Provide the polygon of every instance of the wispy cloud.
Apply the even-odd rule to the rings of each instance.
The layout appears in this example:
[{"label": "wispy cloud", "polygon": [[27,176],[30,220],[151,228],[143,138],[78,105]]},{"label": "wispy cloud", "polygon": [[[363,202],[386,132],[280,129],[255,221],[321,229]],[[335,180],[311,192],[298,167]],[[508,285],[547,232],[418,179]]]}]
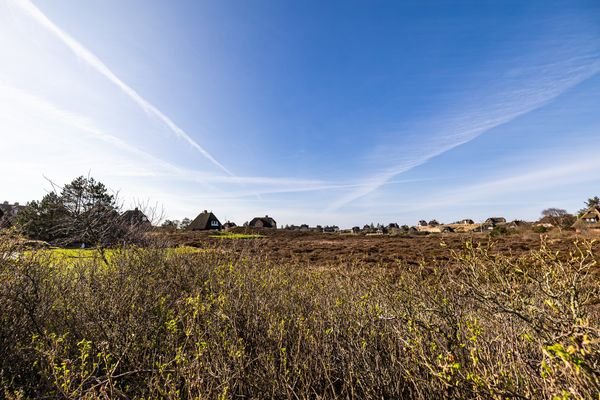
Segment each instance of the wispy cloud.
[{"label": "wispy cloud", "polygon": [[[570,89],[600,72],[600,55],[596,46],[584,49],[563,49],[569,56],[556,61],[521,68],[509,78],[497,78],[503,83],[485,88],[493,94],[470,94],[474,100],[461,111],[455,111],[441,117],[434,127],[424,127],[420,133],[413,138],[415,142],[404,148],[404,158],[384,168],[369,178],[365,179],[357,190],[352,191],[330,204],[329,210],[336,210],[379,189],[394,177],[423,164],[436,157],[470,141],[495,128],[508,123],[545,105]],[[386,145],[384,153],[389,154],[391,149],[402,151],[393,145]],[[377,154],[376,158],[393,160],[393,157],[383,157]]]},{"label": "wispy cloud", "polygon": [[[80,133],[88,135],[128,154],[128,162],[133,163],[144,164],[143,168],[136,169],[135,175],[144,170],[144,175],[156,178],[164,178],[201,183],[205,185],[216,184],[223,184],[229,187],[228,193],[221,193],[221,197],[236,198],[250,196],[257,194],[302,192],[311,191],[339,189],[356,186],[329,182],[320,180],[282,177],[236,176],[217,174],[183,168],[173,164],[140,149],[98,127],[93,121],[86,117],[68,110],[61,108],[44,98],[21,89],[7,83],[0,82],[0,102],[2,106],[0,113],[0,120],[3,113],[15,113],[17,109],[23,110],[30,115],[34,115],[46,122],[52,121],[71,128]],[[125,177],[133,171],[123,171]],[[243,187],[252,188],[247,190]]]},{"label": "wispy cloud", "polygon": [[106,78],[120,89],[147,113],[155,117],[168,127],[170,131],[190,145],[214,165],[229,175],[234,175],[225,166],[216,159],[205,149],[166,115],[140,95],[132,88],[120,79],[104,62],[84,46],[51,21],[44,13],[28,0],[13,0],[13,3],[34,20],[64,43],[76,56]]},{"label": "wispy cloud", "polygon": [[516,172],[508,176],[500,177],[481,183],[453,188],[450,192],[446,191],[436,194],[432,200],[424,201],[412,206],[413,211],[432,209],[438,209],[449,204],[469,204],[484,199],[496,198],[521,192],[528,193],[546,189],[561,188],[569,185],[582,184],[588,182],[598,182],[600,178],[597,173],[600,169],[600,159],[592,152],[576,149],[569,156],[558,159],[548,156],[545,163],[534,167],[529,166],[526,172]]}]

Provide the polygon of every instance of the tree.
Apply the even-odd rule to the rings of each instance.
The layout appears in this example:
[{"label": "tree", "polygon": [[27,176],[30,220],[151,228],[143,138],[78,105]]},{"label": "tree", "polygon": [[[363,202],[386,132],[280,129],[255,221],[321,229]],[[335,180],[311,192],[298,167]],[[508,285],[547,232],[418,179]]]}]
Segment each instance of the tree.
[{"label": "tree", "polygon": [[179,225],[179,229],[183,230],[187,229],[187,228],[191,223],[192,222],[189,218],[185,217],[183,219]]},{"label": "tree", "polygon": [[590,198],[585,202],[587,207],[589,208],[592,207],[596,207],[600,206],[600,197],[596,196],[591,198]]},{"label": "tree", "polygon": [[575,222],[575,217],[567,212],[566,210],[558,208],[549,208],[542,211],[542,217],[541,222],[546,222],[551,224],[561,230],[570,226]]},{"label": "tree", "polygon": [[59,229],[56,222],[66,218],[66,211],[59,196],[54,192],[50,192],[43,197],[41,201],[32,201],[18,214],[16,222],[23,234],[31,238],[51,242],[58,239],[62,239],[66,234]]},{"label": "tree", "polygon": [[81,176],[60,188],[60,194],[55,190],[44,196],[40,202],[33,201],[19,214],[18,223],[23,233],[29,237],[50,242],[59,245],[89,245],[101,247],[121,242],[125,237],[132,234],[131,230],[127,228],[120,217],[120,208],[115,195],[109,193],[105,185],[89,177]]},{"label": "tree", "polygon": [[173,231],[177,230],[178,226],[178,224],[176,220],[170,220],[166,219],[161,225],[161,227],[169,231]]}]

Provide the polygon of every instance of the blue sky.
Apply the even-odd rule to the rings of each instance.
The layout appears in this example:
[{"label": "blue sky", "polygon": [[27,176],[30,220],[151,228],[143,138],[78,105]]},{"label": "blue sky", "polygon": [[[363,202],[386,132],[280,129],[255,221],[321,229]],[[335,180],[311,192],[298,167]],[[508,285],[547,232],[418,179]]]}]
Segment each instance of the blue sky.
[{"label": "blue sky", "polygon": [[465,218],[480,220],[492,215],[534,220],[545,207],[562,207],[574,213],[588,197],[600,194],[600,159],[597,146],[600,129],[600,3],[593,1],[506,1],[431,2],[365,1],[324,2],[312,1],[134,1],[0,0],[0,135],[5,153],[0,159],[0,198],[12,201],[39,199],[50,187],[46,178],[62,183],[82,174],[90,174],[117,190],[126,207],[138,202],[159,206],[169,218],[193,217],[203,209],[212,209],[220,219],[242,223],[257,215],[272,214],[280,224],[337,224],[345,227],[372,222],[413,224],[421,218],[448,222]]}]

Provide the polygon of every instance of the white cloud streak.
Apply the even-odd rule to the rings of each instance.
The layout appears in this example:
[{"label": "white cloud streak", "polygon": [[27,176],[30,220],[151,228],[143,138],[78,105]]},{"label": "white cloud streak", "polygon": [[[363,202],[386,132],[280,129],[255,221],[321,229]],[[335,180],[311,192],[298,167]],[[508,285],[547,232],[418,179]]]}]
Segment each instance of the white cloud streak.
[{"label": "white cloud streak", "polygon": [[[528,168],[528,172],[517,173],[511,176],[498,178],[482,183],[454,188],[451,192],[438,193],[435,200],[422,202],[413,206],[412,210],[417,211],[431,209],[438,209],[449,204],[463,204],[487,198],[497,198],[502,195],[548,189],[589,182],[598,182],[600,178],[597,173],[600,169],[600,159],[594,154],[581,151],[574,151],[569,159],[554,160],[553,165],[539,165],[534,168]],[[548,160],[553,160],[549,155]]]},{"label": "white cloud streak", "polygon": [[[468,110],[441,121],[438,128],[426,139],[419,139],[420,145],[407,159],[385,169],[365,180],[360,187],[332,203],[329,207],[329,211],[334,211],[377,190],[396,176],[423,164],[436,157],[470,141],[495,128],[508,123],[545,105],[568,90],[600,72],[600,62],[596,50],[557,62],[551,63],[526,70],[525,82],[495,94],[490,100],[484,95],[479,108],[472,107]],[[394,146],[387,146],[387,151]]]},{"label": "white cloud streak", "polygon": [[146,113],[155,117],[163,123],[178,137],[186,142],[222,171],[229,175],[234,174],[230,171],[167,116],[115,75],[98,57],[76,40],[65,32],[50,20],[44,13],[28,0],[13,0],[13,3],[34,20],[64,43],[76,56],[106,78],[143,109]]},{"label": "white cloud streak", "polygon": [[329,188],[344,187],[341,185],[337,185],[318,180],[285,178],[229,176],[218,175],[182,168],[172,164],[131,145],[119,138],[104,131],[96,126],[90,119],[73,112],[60,108],[43,98],[5,83],[0,83],[0,104],[5,105],[0,112],[0,117],[5,113],[13,113],[17,108],[26,110],[29,114],[37,116],[46,121],[53,121],[75,129],[76,131],[88,134],[93,138],[107,143],[116,148],[136,157],[153,168],[151,172],[154,177],[174,178],[182,180],[206,183],[241,185],[259,185],[265,187],[267,192],[287,192],[319,190]]}]

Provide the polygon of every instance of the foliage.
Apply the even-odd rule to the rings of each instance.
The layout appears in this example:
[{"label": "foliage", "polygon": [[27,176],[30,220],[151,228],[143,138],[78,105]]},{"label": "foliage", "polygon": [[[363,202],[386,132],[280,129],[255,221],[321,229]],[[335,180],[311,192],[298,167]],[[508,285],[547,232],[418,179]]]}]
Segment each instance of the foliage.
[{"label": "foliage", "polygon": [[18,215],[17,222],[23,234],[33,239],[42,240],[58,245],[77,245],[82,244],[96,246],[106,246],[122,242],[128,238],[133,238],[135,227],[121,219],[119,206],[115,195],[111,194],[104,184],[89,177],[80,176],[62,187],[59,193],[53,191],[44,196],[41,201],[33,201]]},{"label": "foliage", "polygon": [[512,233],[511,230],[504,225],[497,225],[490,231],[490,235],[493,237],[508,235]]},{"label": "foliage", "polygon": [[161,224],[161,228],[165,229],[165,230],[173,232],[179,229],[180,222],[177,220],[171,220],[167,219]]},{"label": "foliage", "polygon": [[543,219],[539,222],[547,222],[558,228],[560,230],[571,227],[576,220],[576,217],[568,213],[566,210],[557,208],[549,208],[542,211]]},{"label": "foliage", "polygon": [[187,229],[189,225],[190,225],[192,221],[188,218],[187,217],[183,218],[179,224],[179,229],[183,230]]},{"label": "foliage", "polygon": [[241,249],[235,252],[202,252],[172,251],[158,247],[114,249],[106,266],[88,262],[65,265],[42,252],[26,254],[6,241],[0,244],[0,392],[5,398],[285,398],[454,398],[458,399],[553,398],[592,399],[600,395],[600,323],[598,271],[590,243],[575,243],[570,254],[556,253],[544,244],[540,249],[519,257],[500,255],[491,248],[466,243],[463,250],[454,251],[450,264],[367,267],[355,262],[322,268],[301,268],[293,264],[275,265],[262,256],[250,257]]},{"label": "foliage", "polygon": [[588,199],[585,203],[587,208],[592,207],[596,207],[600,206],[600,197],[596,196],[593,197]]}]

